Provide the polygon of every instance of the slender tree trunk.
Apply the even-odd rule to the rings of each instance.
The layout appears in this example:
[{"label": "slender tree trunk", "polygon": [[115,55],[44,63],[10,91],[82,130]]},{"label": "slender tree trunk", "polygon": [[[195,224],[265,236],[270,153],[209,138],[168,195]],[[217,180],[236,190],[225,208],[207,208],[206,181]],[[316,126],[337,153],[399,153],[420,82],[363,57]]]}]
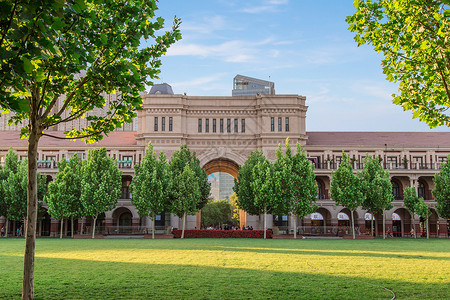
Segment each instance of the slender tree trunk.
[{"label": "slender tree trunk", "polygon": [[74,231],[74,225],[73,216],[71,216],[71,236],[73,239]]},{"label": "slender tree trunk", "polygon": [[371,234],[372,238],[374,234],[374,217],[372,213],[371,214]]},{"label": "slender tree trunk", "polygon": [[184,236],[185,227],[186,215],[186,211],[183,216],[182,227],[182,233],[181,237],[183,240]]},{"label": "slender tree trunk", "polygon": [[152,239],[156,238],[155,237],[155,215],[156,214],[152,213]]},{"label": "slender tree trunk", "polygon": [[24,258],[23,282],[22,291],[22,299],[34,299],[34,273],[35,251],[36,228],[37,216],[37,172],[38,144],[42,129],[40,127],[36,116],[38,99],[34,96],[33,96],[30,115],[30,123],[29,127],[30,131],[30,135],[28,141],[28,168],[27,191],[27,212],[25,253]]},{"label": "slender tree trunk", "polygon": [[65,219],[61,218],[61,222],[60,235],[60,239],[62,239],[63,234],[63,230],[64,220]]},{"label": "slender tree trunk", "polygon": [[83,234],[84,224],[84,217],[82,217],[81,220],[81,230],[80,234],[82,235]]},{"label": "slender tree trunk", "polygon": [[9,220],[6,216],[6,224],[5,237],[8,237],[9,224]]},{"label": "slender tree trunk", "polygon": [[414,213],[410,214],[412,215],[412,222],[414,238],[417,238],[415,223]]},{"label": "slender tree trunk", "polygon": [[427,227],[427,239],[429,239],[429,217],[427,217],[426,225]]},{"label": "slender tree trunk", "polygon": [[380,220],[376,219],[374,220],[375,226],[375,234],[378,238],[379,234],[379,228],[378,224],[379,226],[378,221]]},{"label": "slender tree trunk", "polygon": [[93,224],[92,235],[92,239],[96,238],[95,237],[96,221],[98,217],[98,215],[95,215],[94,221]]},{"label": "slender tree trunk", "polygon": [[383,212],[383,221],[382,219],[383,223],[383,239],[387,238],[386,237],[385,222],[385,213],[383,210],[382,214]]},{"label": "slender tree trunk", "polygon": [[352,209],[351,213],[352,227],[353,240],[354,238],[355,240],[355,231],[354,222],[354,218],[353,214],[354,212]]},{"label": "slender tree trunk", "polygon": [[266,226],[267,228],[266,219],[267,211],[267,207],[264,207],[264,239],[266,239]]},{"label": "slender tree trunk", "polygon": [[297,215],[294,214],[293,217],[294,233],[294,239],[298,238],[297,237],[297,226],[296,221]]}]

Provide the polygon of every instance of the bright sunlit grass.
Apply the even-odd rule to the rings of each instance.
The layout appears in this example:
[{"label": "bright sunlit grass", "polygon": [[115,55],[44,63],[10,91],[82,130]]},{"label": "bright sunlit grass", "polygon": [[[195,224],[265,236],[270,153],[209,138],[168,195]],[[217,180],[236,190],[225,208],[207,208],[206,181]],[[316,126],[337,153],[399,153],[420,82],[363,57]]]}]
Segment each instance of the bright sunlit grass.
[{"label": "bright sunlit grass", "polygon": [[[172,298],[213,299],[267,298],[274,299],[297,298],[320,299],[390,299],[394,296],[387,290],[392,290],[398,299],[445,299],[450,293],[450,240],[428,240],[395,239],[385,240],[275,240],[233,239],[139,240],[77,240],[39,239],[37,243],[35,285],[36,297],[43,299],[113,299]],[[24,241],[16,239],[0,239],[0,298],[20,298]]]}]

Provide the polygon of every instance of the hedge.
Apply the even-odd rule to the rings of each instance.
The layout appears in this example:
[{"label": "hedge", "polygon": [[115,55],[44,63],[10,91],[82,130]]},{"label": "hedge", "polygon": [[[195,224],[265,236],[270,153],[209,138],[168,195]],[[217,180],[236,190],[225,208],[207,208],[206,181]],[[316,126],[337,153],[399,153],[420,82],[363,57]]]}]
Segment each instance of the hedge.
[{"label": "hedge", "polygon": [[[264,230],[185,230],[184,235],[185,238],[264,238]],[[173,232],[174,238],[181,238],[182,230],[175,229]],[[273,234],[272,230],[267,230],[266,237],[271,239]]]}]

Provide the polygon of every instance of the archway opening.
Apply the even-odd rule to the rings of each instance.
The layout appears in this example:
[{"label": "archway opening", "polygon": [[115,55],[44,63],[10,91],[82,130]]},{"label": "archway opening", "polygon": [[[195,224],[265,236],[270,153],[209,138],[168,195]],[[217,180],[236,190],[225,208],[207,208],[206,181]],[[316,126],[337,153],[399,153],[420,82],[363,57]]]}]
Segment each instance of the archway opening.
[{"label": "archway opening", "polygon": [[402,229],[402,219],[399,214],[398,215],[395,211],[393,214],[392,212],[392,225],[393,237],[401,237],[402,235],[403,230]]},{"label": "archway opening", "polygon": [[122,233],[126,234],[132,232],[132,226],[133,216],[131,212],[128,208],[124,207],[120,207],[115,210],[114,211],[112,215],[113,219],[113,227],[115,227],[114,232],[115,233]]}]

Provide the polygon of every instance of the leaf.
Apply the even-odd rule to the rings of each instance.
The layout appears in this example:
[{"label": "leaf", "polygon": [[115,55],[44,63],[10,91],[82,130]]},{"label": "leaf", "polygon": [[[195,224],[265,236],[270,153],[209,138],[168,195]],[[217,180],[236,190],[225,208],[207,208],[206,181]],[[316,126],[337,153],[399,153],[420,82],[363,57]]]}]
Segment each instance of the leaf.
[{"label": "leaf", "polygon": [[33,69],[33,66],[29,59],[23,56],[22,55],[21,59],[23,62],[23,67],[25,72],[28,73],[32,73]]}]

